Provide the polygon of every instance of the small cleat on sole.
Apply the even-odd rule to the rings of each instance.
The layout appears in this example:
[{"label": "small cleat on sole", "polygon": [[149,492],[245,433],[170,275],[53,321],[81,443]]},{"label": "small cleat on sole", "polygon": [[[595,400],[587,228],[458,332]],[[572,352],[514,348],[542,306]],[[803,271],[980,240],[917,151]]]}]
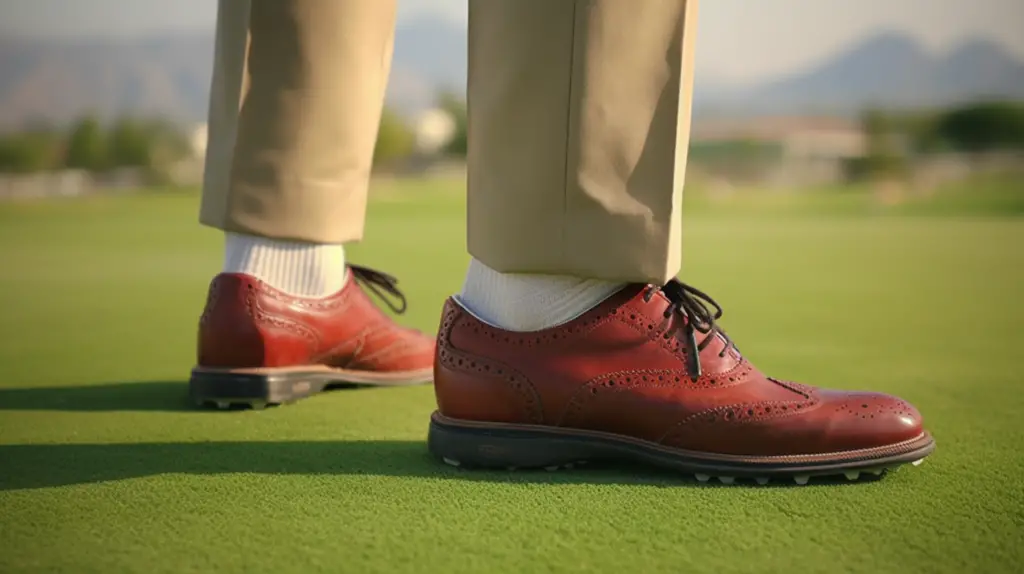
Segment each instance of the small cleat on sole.
[{"label": "small cleat on sole", "polygon": [[224,410],[230,409],[232,405],[230,402],[226,401],[217,401],[215,403],[217,409]]},{"label": "small cleat on sole", "polygon": [[765,485],[769,483],[770,479],[769,477],[756,477],[755,480],[758,485]]},{"label": "small cleat on sole", "polygon": [[800,485],[804,485],[808,484],[810,477],[809,475],[794,475],[792,478],[796,484]]},{"label": "small cleat on sole", "polygon": [[710,476],[709,475],[701,474],[695,474],[695,478],[700,482],[705,483],[709,481],[710,480]]},{"label": "small cleat on sole", "polygon": [[914,466],[920,466],[924,461],[924,459],[923,458],[912,462],[911,464]]},{"label": "small cleat on sole", "polygon": [[729,476],[719,476],[718,478],[721,483],[728,485],[732,485],[735,481],[735,477]]},{"label": "small cleat on sole", "polygon": [[860,475],[859,471],[853,470],[855,471],[847,471],[844,473],[847,480],[854,481],[858,479]]},{"label": "small cleat on sole", "polygon": [[545,465],[544,470],[549,471],[555,471],[559,470],[560,467],[557,465],[552,465],[550,466],[546,466]]},{"label": "small cleat on sole", "polygon": [[456,467],[458,467],[462,465],[459,461],[444,457],[443,462],[451,466]]}]

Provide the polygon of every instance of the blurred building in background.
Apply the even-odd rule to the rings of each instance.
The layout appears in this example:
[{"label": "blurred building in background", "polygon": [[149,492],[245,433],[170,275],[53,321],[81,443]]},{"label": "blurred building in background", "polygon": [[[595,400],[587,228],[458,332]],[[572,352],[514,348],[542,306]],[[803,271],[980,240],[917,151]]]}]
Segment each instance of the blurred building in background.
[{"label": "blurred building in background", "polygon": [[780,186],[806,186],[838,183],[845,178],[847,161],[864,155],[867,148],[865,132],[858,123],[848,119],[832,117],[765,117],[755,118],[695,122],[691,138],[691,165],[705,177],[725,183],[765,184]]}]

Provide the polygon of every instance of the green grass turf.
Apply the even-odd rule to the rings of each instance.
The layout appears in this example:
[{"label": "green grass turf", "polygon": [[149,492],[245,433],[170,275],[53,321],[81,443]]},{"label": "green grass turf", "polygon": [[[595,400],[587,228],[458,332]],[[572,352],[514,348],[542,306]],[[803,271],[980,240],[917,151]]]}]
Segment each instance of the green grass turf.
[{"label": "green grass turf", "polygon": [[[189,407],[184,382],[193,359],[195,326],[209,278],[220,265],[219,235],[196,225],[196,194],[169,194],[7,204],[0,208],[0,572],[515,572],[1018,572],[1024,557],[1024,393],[1021,386],[1021,351],[1024,346],[1024,222],[1020,186],[965,195],[954,192],[884,210],[860,193],[715,199],[687,197],[684,277],[724,303],[728,330],[754,362],[775,374],[829,386],[899,393],[921,407],[940,447],[921,467],[903,469],[876,483],[798,487],[716,487],[648,469],[612,468],[557,472],[466,472],[437,463],[426,452],[424,438],[434,399],[430,387],[333,392],[292,406],[257,412],[202,412]],[[463,205],[456,185],[390,185],[371,202],[367,238],[349,256],[399,275],[413,303],[403,321],[433,331],[442,299],[459,287],[465,264]]]}]

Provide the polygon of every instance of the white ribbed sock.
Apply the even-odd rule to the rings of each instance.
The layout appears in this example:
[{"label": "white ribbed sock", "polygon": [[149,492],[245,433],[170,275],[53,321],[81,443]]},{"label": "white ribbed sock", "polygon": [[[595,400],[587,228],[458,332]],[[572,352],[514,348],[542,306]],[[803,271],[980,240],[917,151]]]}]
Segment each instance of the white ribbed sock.
[{"label": "white ribbed sock", "polygon": [[226,232],[225,255],[223,273],[241,273],[251,275],[280,290],[295,296],[306,297],[322,297],[334,294],[342,288],[346,275],[346,267],[343,244],[315,244],[275,240],[254,236]]},{"label": "white ribbed sock", "polygon": [[624,284],[598,280],[565,276],[499,273],[473,258],[470,263],[462,291],[459,297],[462,304],[481,319],[497,327],[513,331],[535,331],[565,323],[585,313],[622,288]]}]

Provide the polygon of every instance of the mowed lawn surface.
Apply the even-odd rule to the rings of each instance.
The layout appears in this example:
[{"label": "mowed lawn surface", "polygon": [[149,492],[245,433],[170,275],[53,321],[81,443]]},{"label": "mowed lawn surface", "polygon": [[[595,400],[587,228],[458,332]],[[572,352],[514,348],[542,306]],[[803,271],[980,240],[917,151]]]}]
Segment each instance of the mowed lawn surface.
[{"label": "mowed lawn surface", "polygon": [[[935,200],[920,208],[882,208],[837,192],[835,197],[707,200],[687,198],[684,279],[713,294],[726,308],[725,327],[749,357],[772,374],[831,387],[872,389],[900,394],[920,407],[940,446],[921,467],[903,469],[877,482],[789,487],[707,486],[688,478],[641,468],[603,468],[555,472],[468,472],[434,462],[423,443],[434,400],[431,387],[333,392],[284,408],[235,412],[198,411],[187,402],[185,380],[193,362],[195,329],[209,279],[221,262],[220,236],[196,225],[197,195],[175,194],[0,204],[0,572],[658,572],[1019,572],[1024,558],[1024,298],[1024,220],[1009,209],[960,209],[971,202]],[[459,288],[466,262],[462,202],[457,186],[412,184],[383,189],[371,203],[367,240],[350,251],[350,259],[397,274],[412,303],[402,321],[433,332],[443,298]]]}]

